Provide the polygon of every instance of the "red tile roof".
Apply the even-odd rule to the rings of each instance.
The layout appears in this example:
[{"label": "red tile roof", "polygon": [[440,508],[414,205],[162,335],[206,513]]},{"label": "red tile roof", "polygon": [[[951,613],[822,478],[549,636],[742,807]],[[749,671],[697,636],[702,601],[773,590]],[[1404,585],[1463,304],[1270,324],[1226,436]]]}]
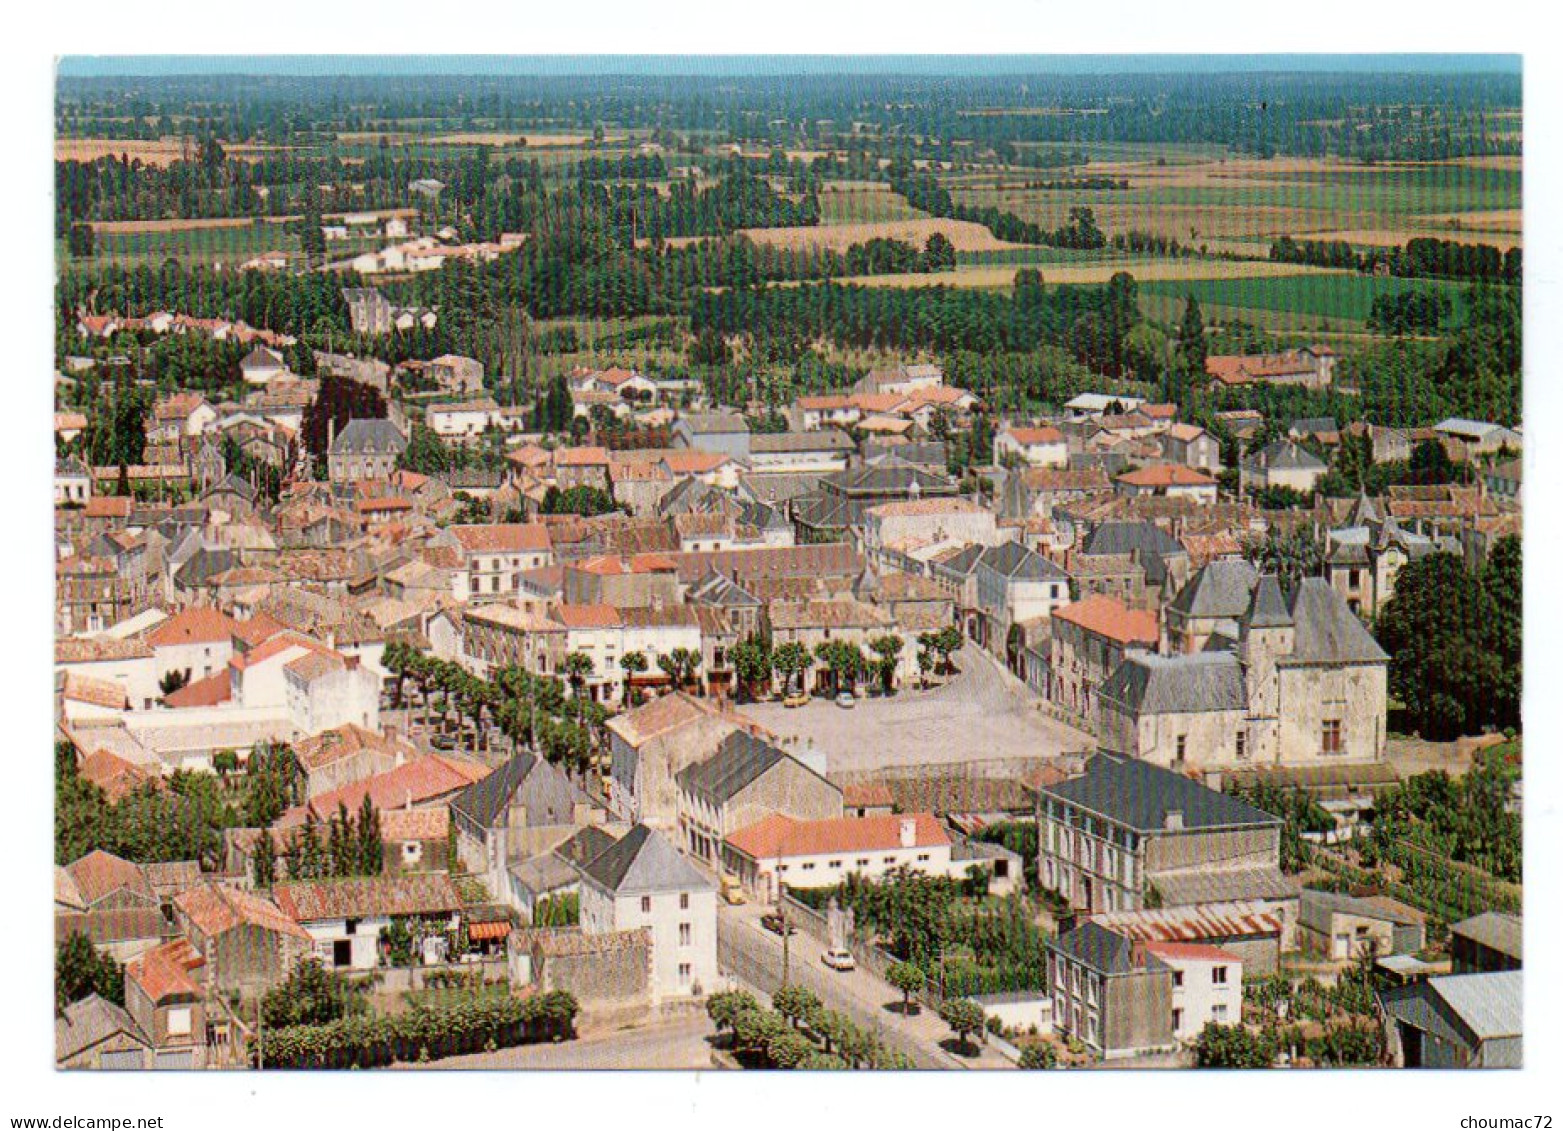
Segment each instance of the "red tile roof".
[{"label": "red tile roof", "polygon": [[545,551],[551,549],[551,539],[547,527],[540,523],[518,524],[459,525],[450,527],[450,531],[467,553],[520,552]]},{"label": "red tile roof", "polygon": [[[950,845],[950,838],[932,813],[916,813],[801,821],[782,814],[773,814],[728,836],[726,842],[756,860],[801,856],[898,849],[905,847],[927,848]],[[903,822],[911,822],[914,834],[912,845],[902,845]]]},{"label": "red tile roof", "polygon": [[1027,446],[1065,443],[1065,437],[1057,428],[1045,426],[1043,427],[1013,427],[1006,429],[1005,433],[1018,443]]},{"label": "red tile roof", "polygon": [[1076,625],[1083,629],[1123,644],[1146,643],[1154,646],[1159,638],[1156,613],[1144,610],[1135,610],[1114,598],[1104,595],[1093,595],[1053,611],[1053,617]]},{"label": "red tile roof", "polygon": [[554,617],[562,624],[568,628],[580,629],[617,627],[622,623],[618,611],[614,606],[605,604],[590,605],[570,604],[563,604],[554,609]]},{"label": "red tile roof", "polygon": [[230,673],[226,668],[210,676],[191,683],[164,697],[163,702],[166,707],[174,709],[208,707],[216,706],[231,699],[232,690]]},{"label": "red tile roof", "polygon": [[396,875],[278,884],[274,891],[275,902],[288,915],[300,922],[385,915],[411,915],[436,914],[459,910],[462,906],[461,896],[450,877],[444,874]]},{"label": "red tile roof", "polygon": [[1226,962],[1241,964],[1243,960],[1240,956],[1216,946],[1205,944],[1177,942],[1147,942],[1143,944],[1145,950],[1160,957],[1174,959]]},{"label": "red tile roof", "polygon": [[127,496],[108,496],[96,495],[86,501],[83,511],[84,516],[92,518],[128,518],[133,510],[133,499]]},{"label": "red tile roof", "polygon": [[206,936],[219,936],[239,927],[254,926],[270,932],[284,934],[311,941],[307,932],[272,902],[237,888],[211,883],[191,889],[174,896],[174,905]]},{"label": "red tile roof", "polygon": [[366,795],[383,812],[430,802],[457,792],[488,775],[492,770],[477,763],[429,754],[391,770],[318,796],[284,813],[275,823],[276,828],[286,828],[304,824],[307,812],[312,811],[318,819],[326,819],[335,814],[341,804],[356,813]]},{"label": "red tile roof", "polygon": [[140,958],[126,965],[126,977],[138,984],[151,1002],[156,1005],[172,998],[201,998],[202,989],[192,976],[192,972],[205,966],[205,960],[187,940],[177,939],[149,951]]},{"label": "red tile roof", "polygon": [[144,784],[153,783],[161,784],[161,778],[156,774],[135,764],[104,748],[99,748],[81,759],[77,772],[80,778],[93,784],[102,790],[110,803],[116,803],[126,795]]},{"label": "red tile roof", "polygon": [[238,627],[237,622],[219,609],[201,606],[185,609],[161,623],[146,636],[146,641],[154,647],[226,642],[230,641]]},{"label": "red tile roof", "polygon": [[1136,486],[1153,487],[1186,486],[1215,486],[1217,481],[1196,469],[1177,464],[1159,464],[1129,472],[1119,476],[1117,481]]},{"label": "red tile roof", "polygon": [[127,889],[151,903],[156,900],[149,882],[137,864],[101,850],[95,850],[66,866],[83,900],[89,907],[115,892]]}]

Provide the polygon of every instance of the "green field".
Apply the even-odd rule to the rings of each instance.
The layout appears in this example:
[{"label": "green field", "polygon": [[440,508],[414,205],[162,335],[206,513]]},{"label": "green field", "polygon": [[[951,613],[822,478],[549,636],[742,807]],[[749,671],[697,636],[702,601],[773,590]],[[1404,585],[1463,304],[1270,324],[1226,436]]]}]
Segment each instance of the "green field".
[{"label": "green field", "polygon": [[1281,277],[1145,282],[1138,285],[1142,296],[1162,296],[1173,300],[1180,314],[1184,297],[1193,296],[1203,307],[1279,314],[1312,328],[1325,321],[1335,324],[1364,323],[1376,296],[1417,288],[1432,288],[1447,291],[1458,310],[1464,286],[1457,283],[1369,276],[1344,273]]},{"label": "green field", "polygon": [[837,182],[835,187],[828,187],[819,194],[820,222],[827,225],[895,222],[926,218],[927,214],[910,206],[903,196],[878,185],[860,188],[841,188],[842,182]]}]

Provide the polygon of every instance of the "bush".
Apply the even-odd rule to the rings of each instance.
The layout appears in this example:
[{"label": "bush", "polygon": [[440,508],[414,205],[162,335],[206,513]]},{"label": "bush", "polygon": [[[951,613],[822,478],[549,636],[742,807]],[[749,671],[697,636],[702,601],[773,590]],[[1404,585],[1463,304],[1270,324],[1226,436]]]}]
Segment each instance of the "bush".
[{"label": "bush", "polygon": [[527,998],[485,997],[442,1009],[416,1009],[398,1016],[347,1015],[323,1024],[307,1024],[266,1031],[252,1046],[251,1055],[256,1067],[292,1069],[305,1068],[371,1068],[399,1061],[434,1059],[480,1051],[492,1044],[497,1048],[573,1036],[573,1023],[580,1009],[574,997],[566,991],[556,991]]}]

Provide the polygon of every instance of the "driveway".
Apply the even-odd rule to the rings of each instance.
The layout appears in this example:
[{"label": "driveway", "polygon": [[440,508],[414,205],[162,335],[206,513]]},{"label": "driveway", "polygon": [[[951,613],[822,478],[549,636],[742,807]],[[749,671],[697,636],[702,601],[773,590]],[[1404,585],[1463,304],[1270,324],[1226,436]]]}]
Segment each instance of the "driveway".
[{"label": "driveway", "polygon": [[1095,748],[1094,738],[1040,712],[1036,696],[992,657],[970,643],[953,657],[960,671],[943,685],[923,692],[911,686],[888,698],[861,698],[853,709],[842,709],[826,698],[816,698],[804,707],[789,709],[778,703],[743,704],[740,710],[793,744],[814,746],[826,752],[830,772],[872,771],[891,766],[980,761],[994,759],[1048,757]]}]

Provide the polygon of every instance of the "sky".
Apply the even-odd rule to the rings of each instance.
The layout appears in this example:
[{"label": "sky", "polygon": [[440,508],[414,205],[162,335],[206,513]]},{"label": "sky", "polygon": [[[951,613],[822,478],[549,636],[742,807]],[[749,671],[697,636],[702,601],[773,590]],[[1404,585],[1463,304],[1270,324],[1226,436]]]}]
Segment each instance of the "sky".
[{"label": "sky", "polygon": [[748,74],[894,74],[951,75],[1287,72],[1342,73],[1520,73],[1520,55],[1417,54],[1129,55],[649,55],[562,55],[540,56],[456,55],[249,55],[211,55],[61,56],[58,67],[61,77],[205,75],[556,75],[609,74],[722,76]]}]

